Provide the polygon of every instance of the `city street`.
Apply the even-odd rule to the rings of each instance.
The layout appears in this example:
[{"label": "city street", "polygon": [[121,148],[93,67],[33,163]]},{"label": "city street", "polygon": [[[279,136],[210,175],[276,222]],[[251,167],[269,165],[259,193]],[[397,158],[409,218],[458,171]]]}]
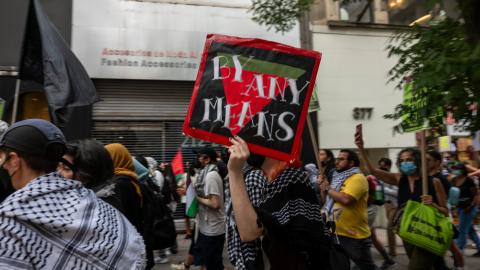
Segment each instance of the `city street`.
[{"label": "city street", "polygon": [[[157,264],[154,269],[157,270],[171,270],[171,264],[181,262],[185,257],[191,240],[184,240],[184,234],[179,234],[177,238],[178,239],[179,251],[177,255],[172,255],[169,257],[170,261],[164,264]],[[402,246],[400,238],[399,239],[397,235],[397,251],[398,255],[394,258],[397,263],[398,264],[388,269],[395,269],[402,270],[407,269],[408,263],[408,259]],[[480,262],[480,258],[475,257],[471,257],[471,254],[475,253],[475,249],[470,245],[468,245],[468,249],[466,249],[465,254],[465,268],[463,269],[474,270],[479,269]],[[377,233],[382,243],[386,243],[386,231],[383,229],[377,229]],[[377,264],[377,266],[381,266],[382,262],[382,259],[379,253],[373,248],[373,253],[374,259]],[[224,261],[226,269],[234,269],[228,262],[227,254],[225,249],[224,254]],[[453,262],[450,257],[450,253],[447,253],[446,257],[447,259],[447,265],[452,268]],[[193,267],[189,269],[200,269],[197,267]]]}]

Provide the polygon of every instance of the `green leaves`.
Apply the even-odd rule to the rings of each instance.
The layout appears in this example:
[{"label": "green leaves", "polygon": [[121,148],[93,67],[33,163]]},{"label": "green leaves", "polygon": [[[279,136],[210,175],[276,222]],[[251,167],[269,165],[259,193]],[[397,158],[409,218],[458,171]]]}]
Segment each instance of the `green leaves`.
[{"label": "green leaves", "polygon": [[[472,105],[480,102],[480,78],[479,74],[480,64],[480,50],[478,44],[473,44],[467,41],[464,26],[458,21],[448,19],[427,27],[414,26],[412,30],[396,34],[387,47],[390,56],[398,57],[398,63],[389,71],[389,81],[398,82],[396,87],[403,90],[406,83],[405,77],[413,81],[412,98],[418,100],[425,100],[424,108],[413,108],[405,103],[395,108],[394,113],[384,116],[391,119],[403,119],[397,128],[399,130],[410,120],[404,115],[412,115],[412,110],[420,110],[422,117],[429,121],[430,127],[439,127],[443,125],[443,120],[448,111],[453,112],[454,118],[458,120],[466,120],[470,123],[469,130],[474,131],[480,129],[480,121],[476,116],[475,110],[472,110]],[[442,107],[443,111],[439,117],[438,108]]]},{"label": "green leaves", "polygon": [[268,29],[274,28],[276,32],[282,32],[282,33],[290,31],[296,23],[298,18],[300,18],[304,11],[307,11],[314,0],[252,0],[252,5],[251,10],[253,13],[252,19],[261,25],[266,25]]}]

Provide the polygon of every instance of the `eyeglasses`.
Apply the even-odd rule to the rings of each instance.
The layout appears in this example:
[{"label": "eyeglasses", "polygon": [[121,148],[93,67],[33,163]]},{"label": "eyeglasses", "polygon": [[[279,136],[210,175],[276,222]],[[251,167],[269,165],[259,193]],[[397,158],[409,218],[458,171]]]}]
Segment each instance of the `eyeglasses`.
[{"label": "eyeglasses", "polygon": [[340,161],[338,162],[349,160],[346,158],[336,158],[336,161]]}]

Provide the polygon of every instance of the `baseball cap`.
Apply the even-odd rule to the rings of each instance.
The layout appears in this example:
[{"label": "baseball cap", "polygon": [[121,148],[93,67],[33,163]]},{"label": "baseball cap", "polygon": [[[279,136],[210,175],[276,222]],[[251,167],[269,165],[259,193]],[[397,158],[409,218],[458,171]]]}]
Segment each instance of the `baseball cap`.
[{"label": "baseball cap", "polygon": [[10,148],[19,151],[23,153],[46,158],[50,160],[57,161],[61,160],[64,154],[66,149],[65,145],[66,141],[62,132],[53,124],[45,120],[39,119],[29,119],[17,122],[10,126],[0,138],[0,148]]}]

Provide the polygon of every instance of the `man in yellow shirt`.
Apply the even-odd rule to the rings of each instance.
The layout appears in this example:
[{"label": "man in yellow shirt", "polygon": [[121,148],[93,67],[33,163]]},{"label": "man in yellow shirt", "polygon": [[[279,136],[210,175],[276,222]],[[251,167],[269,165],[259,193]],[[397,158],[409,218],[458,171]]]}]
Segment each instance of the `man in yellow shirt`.
[{"label": "man in yellow shirt", "polygon": [[378,268],[373,261],[370,248],[372,244],[368,222],[367,214],[368,194],[368,183],[364,175],[360,172],[359,167],[360,162],[357,154],[353,151],[345,149],[341,150],[336,160],[336,172],[334,172],[331,183],[322,179],[320,181],[320,189],[325,192],[327,196],[326,206],[330,215],[336,223],[336,230],[340,243],[354,263],[362,270],[374,270]]}]

